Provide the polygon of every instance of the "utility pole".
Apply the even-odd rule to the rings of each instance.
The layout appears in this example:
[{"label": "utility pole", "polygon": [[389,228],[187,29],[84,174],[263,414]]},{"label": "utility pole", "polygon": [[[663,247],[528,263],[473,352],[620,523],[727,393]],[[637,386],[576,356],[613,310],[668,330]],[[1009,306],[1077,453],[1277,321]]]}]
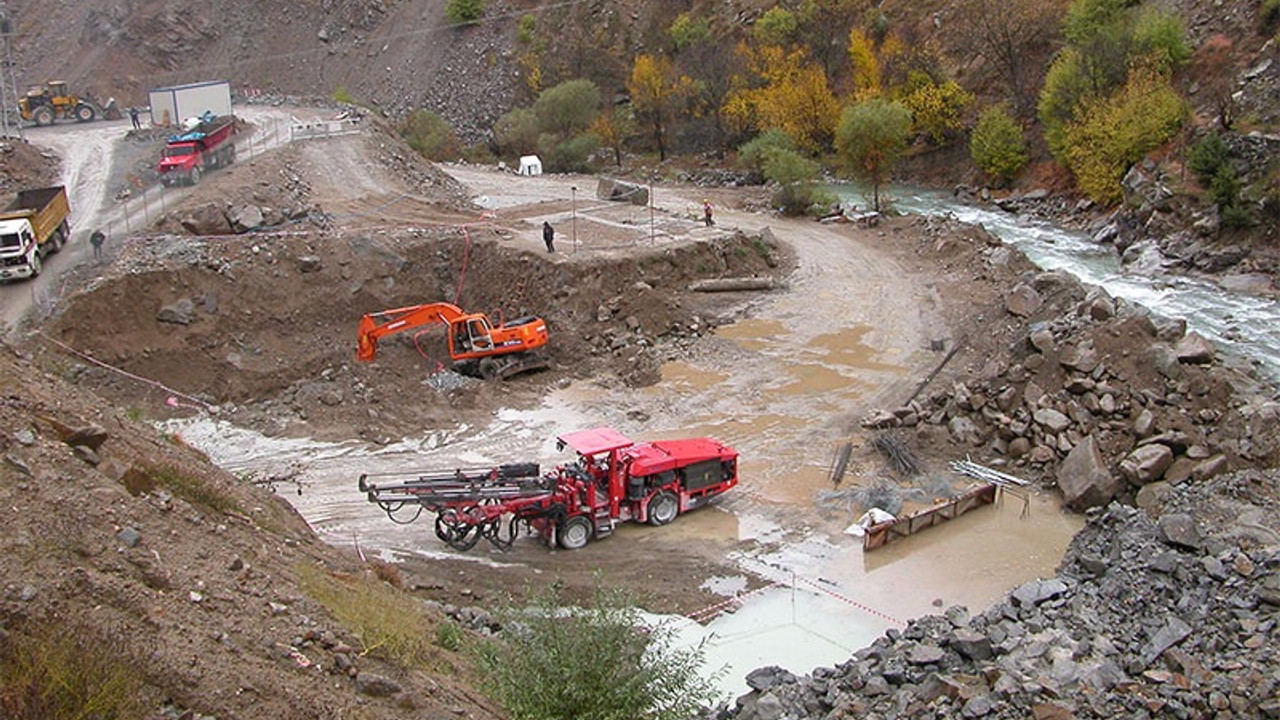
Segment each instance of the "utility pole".
[{"label": "utility pole", "polygon": [[[13,21],[9,13],[6,3],[0,0],[0,39],[3,43],[3,60],[4,68],[0,70],[0,126],[5,138],[12,137],[10,114],[17,111],[19,95],[12,53]],[[18,137],[25,140],[25,134],[20,117],[15,117],[13,123],[16,127]]]}]

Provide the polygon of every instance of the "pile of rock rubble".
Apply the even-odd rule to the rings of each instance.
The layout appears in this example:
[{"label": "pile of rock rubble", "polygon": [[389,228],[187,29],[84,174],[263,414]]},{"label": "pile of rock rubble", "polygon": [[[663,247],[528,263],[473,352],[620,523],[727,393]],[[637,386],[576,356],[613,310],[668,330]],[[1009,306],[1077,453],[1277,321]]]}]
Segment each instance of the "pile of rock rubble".
[{"label": "pile of rock rubble", "polygon": [[1280,407],[1256,390],[1258,383],[1199,334],[1187,331],[1185,321],[1160,318],[1139,306],[1116,299],[1059,271],[1017,274],[1004,291],[997,319],[973,330],[970,349],[962,337],[954,349],[960,356],[986,353],[977,372],[954,374],[952,383],[894,408],[878,411],[863,421],[864,428],[912,428],[921,442],[939,441],[989,460],[1058,485],[1069,505],[1078,510],[1101,506],[1115,498],[1143,502],[1173,484],[1203,480],[1232,468],[1274,466],[1278,439],[1273,429]]}]

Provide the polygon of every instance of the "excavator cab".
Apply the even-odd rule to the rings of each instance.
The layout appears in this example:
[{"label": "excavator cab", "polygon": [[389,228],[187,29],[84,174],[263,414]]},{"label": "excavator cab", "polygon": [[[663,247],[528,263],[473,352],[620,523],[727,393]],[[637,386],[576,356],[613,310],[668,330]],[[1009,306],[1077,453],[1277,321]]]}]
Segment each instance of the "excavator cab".
[{"label": "excavator cab", "polygon": [[454,357],[490,350],[493,346],[491,327],[485,317],[478,315],[469,315],[456,320],[449,324],[449,333]]},{"label": "excavator cab", "polygon": [[470,340],[471,347],[478,351],[482,351],[491,349],[493,345],[491,333],[491,329],[486,319],[482,317],[475,317],[467,321],[467,329]]}]

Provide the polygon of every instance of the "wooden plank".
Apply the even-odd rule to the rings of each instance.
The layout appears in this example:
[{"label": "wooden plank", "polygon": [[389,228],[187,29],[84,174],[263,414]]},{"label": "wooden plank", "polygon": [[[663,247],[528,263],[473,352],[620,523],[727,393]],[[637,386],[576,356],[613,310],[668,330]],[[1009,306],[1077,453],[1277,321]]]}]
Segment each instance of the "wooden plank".
[{"label": "wooden plank", "polygon": [[947,521],[976,508],[994,503],[998,487],[995,483],[986,483],[970,490],[957,497],[914,512],[908,515],[867,527],[864,536],[864,551],[876,549],[887,544],[895,537],[905,537]]}]

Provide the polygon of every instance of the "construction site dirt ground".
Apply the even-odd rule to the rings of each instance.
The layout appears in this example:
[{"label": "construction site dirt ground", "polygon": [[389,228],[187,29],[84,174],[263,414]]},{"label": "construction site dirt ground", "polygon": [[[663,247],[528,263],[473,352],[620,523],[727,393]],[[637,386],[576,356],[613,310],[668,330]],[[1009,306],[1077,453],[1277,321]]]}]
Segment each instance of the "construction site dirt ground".
[{"label": "construction site dirt ground", "polygon": [[[767,213],[764,189],[655,185],[650,207],[599,200],[591,176],[520,177],[491,167],[430,165],[372,125],[352,136],[262,146],[235,165],[146,208],[147,230],[137,228],[141,197],[109,201],[82,216],[76,232],[108,223],[113,229],[106,263],[56,267],[60,300],[39,306],[24,341],[45,366],[203,449],[221,465],[288,496],[324,540],[396,560],[406,584],[447,603],[486,606],[555,584],[583,594],[601,582],[629,586],[651,611],[689,613],[723,600],[708,579],[746,575],[748,587],[764,583],[773,550],[807,541],[847,549],[857,542],[840,534],[854,517],[819,503],[835,450],[848,440],[856,445],[845,488],[886,476],[883,461],[860,436],[859,422],[873,410],[904,403],[962,335],[966,346],[933,382],[979,367],[992,350],[975,327],[998,317],[1003,279],[970,271],[991,241],[976,232],[942,236],[919,218],[887,218],[875,228],[783,218]],[[355,489],[360,472],[529,460],[554,463],[553,435],[593,425],[611,425],[638,439],[710,434],[742,452],[742,484],[716,504],[660,529],[634,525],[574,553],[552,552],[530,538],[503,554],[483,544],[464,556],[435,539],[429,520],[406,526],[392,524]],[[374,363],[355,362],[355,328],[362,313],[441,299],[508,318],[536,313],[550,324],[549,370],[489,384],[441,372],[439,337],[387,339]],[[915,577],[911,599],[896,601],[895,613],[908,618],[951,602],[985,603],[1025,577],[1049,573],[1078,522],[1061,514],[1047,494],[1035,500],[1041,523],[1014,530],[1032,549],[1005,571],[970,576],[902,561],[896,574]],[[259,233],[196,237],[181,231],[183,218],[206,208],[248,205],[295,211],[296,221]],[[697,294],[688,285],[701,278],[772,278],[774,290]],[[75,178],[113,194],[122,172],[120,162]],[[108,154],[121,144],[124,127],[99,124],[95,143]],[[932,455],[922,447],[927,477],[941,478],[954,452]],[[557,229],[555,254],[544,251],[540,229],[545,219]],[[161,319],[163,309],[186,301],[191,311],[183,322]],[[893,604],[901,586],[889,583],[872,602]],[[700,206],[708,199],[715,207],[715,227],[703,225]],[[1009,538],[977,532],[984,542],[1009,543]]]}]

